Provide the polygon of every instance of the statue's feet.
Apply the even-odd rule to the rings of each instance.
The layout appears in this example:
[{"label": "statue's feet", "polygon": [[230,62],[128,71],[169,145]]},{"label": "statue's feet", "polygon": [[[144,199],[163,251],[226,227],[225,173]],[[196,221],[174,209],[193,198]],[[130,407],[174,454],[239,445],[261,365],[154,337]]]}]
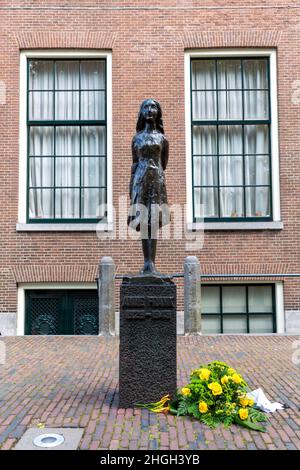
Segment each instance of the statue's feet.
[{"label": "statue's feet", "polygon": [[158,275],[162,274],[160,272],[156,270],[154,263],[152,261],[148,261],[146,262],[145,262],[143,267],[140,272],[140,274],[146,274],[144,275],[150,274],[154,275]]}]

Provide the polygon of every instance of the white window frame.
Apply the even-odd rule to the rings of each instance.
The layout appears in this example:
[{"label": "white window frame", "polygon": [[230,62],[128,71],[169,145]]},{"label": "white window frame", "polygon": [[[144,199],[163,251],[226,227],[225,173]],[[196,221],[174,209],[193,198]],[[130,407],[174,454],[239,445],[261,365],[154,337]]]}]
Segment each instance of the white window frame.
[{"label": "white window frame", "polygon": [[[95,231],[97,226],[97,231],[107,231],[113,229],[112,188],[112,55],[111,51],[71,50],[52,49],[50,50],[31,50],[21,51],[20,56],[20,85],[19,108],[19,194],[17,231]],[[28,169],[27,142],[27,62],[28,58],[66,59],[75,58],[81,59],[96,58],[106,58],[107,108],[107,219],[103,222],[93,224],[81,222],[79,223],[61,223],[33,224],[27,223],[26,217],[27,199],[27,173]]]},{"label": "white window frame", "polygon": [[27,283],[19,284],[17,290],[17,336],[25,336],[25,299],[27,290],[74,290],[97,289],[96,283],[67,283]]},{"label": "white window frame", "polygon": [[214,282],[202,282],[201,287],[215,284],[222,285],[230,284],[231,285],[235,284],[239,286],[254,284],[268,285],[273,284],[275,287],[275,302],[276,324],[276,333],[260,333],[262,334],[254,333],[218,333],[215,335],[222,335],[220,336],[229,335],[234,335],[232,334],[249,336],[254,335],[266,335],[285,334],[285,325],[284,302],[284,286],[282,281],[278,282],[259,282],[258,280],[248,281],[242,282],[241,280],[237,280],[228,282],[224,281],[216,281]]},{"label": "white window frame", "polygon": [[273,221],[239,222],[234,221],[224,222],[210,222],[208,221],[204,223],[204,230],[232,230],[236,229],[240,230],[267,229],[282,229],[283,225],[281,221],[280,208],[280,189],[279,166],[279,145],[278,122],[277,85],[277,58],[275,49],[254,49],[236,48],[234,49],[207,49],[188,51],[185,54],[185,127],[186,149],[186,179],[187,215],[187,226],[188,230],[203,229],[203,223],[196,223],[193,221],[192,190],[192,159],[191,136],[191,102],[190,93],[191,79],[190,64],[192,58],[207,57],[207,58],[235,56],[240,57],[249,57],[254,56],[269,57],[270,69],[270,90],[271,112],[271,169]]}]

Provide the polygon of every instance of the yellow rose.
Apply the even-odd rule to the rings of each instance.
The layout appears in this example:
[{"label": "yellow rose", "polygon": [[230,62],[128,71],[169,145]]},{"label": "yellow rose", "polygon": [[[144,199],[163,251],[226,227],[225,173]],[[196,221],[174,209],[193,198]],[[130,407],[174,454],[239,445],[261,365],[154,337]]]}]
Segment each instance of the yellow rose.
[{"label": "yellow rose", "polygon": [[221,385],[219,383],[215,382],[214,382],[210,384],[209,383],[208,387],[211,391],[212,389],[212,393],[214,396],[221,395],[223,391]]},{"label": "yellow rose", "polygon": [[228,374],[232,375],[233,373],[234,375],[235,371],[233,368],[229,368],[228,370]]},{"label": "yellow rose", "polygon": [[225,375],[221,378],[221,382],[223,386],[224,385],[228,383],[229,379],[230,378],[226,375]]},{"label": "yellow rose", "polygon": [[240,408],[238,412],[239,416],[241,420],[246,420],[248,417],[248,410],[244,408]]},{"label": "yellow rose", "polygon": [[254,399],[253,398],[249,398],[248,401],[248,406],[252,407],[254,404]]},{"label": "yellow rose", "polygon": [[240,405],[245,408],[246,407],[248,406],[249,402],[249,400],[247,398],[243,397],[239,399]]},{"label": "yellow rose", "polygon": [[241,384],[242,380],[241,376],[239,374],[235,373],[232,376],[232,380],[237,384]]},{"label": "yellow rose", "polygon": [[204,414],[205,413],[208,411],[208,407],[206,403],[202,401],[202,402],[199,403],[199,409],[200,413]]},{"label": "yellow rose", "polygon": [[207,381],[208,380],[210,375],[211,375],[211,373],[208,369],[204,368],[202,369],[200,369],[199,374],[200,379],[203,380]]},{"label": "yellow rose", "polygon": [[186,396],[190,396],[191,394],[191,390],[187,387],[183,387],[181,390],[182,395]]}]

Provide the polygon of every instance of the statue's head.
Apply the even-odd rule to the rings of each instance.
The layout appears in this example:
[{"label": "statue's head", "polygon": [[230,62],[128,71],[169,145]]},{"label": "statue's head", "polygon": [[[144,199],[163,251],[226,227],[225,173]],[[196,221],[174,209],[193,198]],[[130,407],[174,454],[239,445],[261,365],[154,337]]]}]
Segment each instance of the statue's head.
[{"label": "statue's head", "polygon": [[139,112],[138,117],[136,128],[137,132],[142,131],[145,127],[147,121],[155,121],[156,129],[164,135],[164,130],[163,126],[161,106],[160,106],[159,102],[154,99],[150,98],[143,101],[141,104]]}]

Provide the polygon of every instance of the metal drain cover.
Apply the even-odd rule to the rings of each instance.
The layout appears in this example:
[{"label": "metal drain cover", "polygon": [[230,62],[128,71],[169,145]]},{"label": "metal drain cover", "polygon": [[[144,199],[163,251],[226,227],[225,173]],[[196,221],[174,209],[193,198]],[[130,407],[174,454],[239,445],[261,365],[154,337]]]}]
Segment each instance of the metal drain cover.
[{"label": "metal drain cover", "polygon": [[43,434],[34,438],[33,443],[36,447],[51,448],[56,447],[62,444],[65,440],[63,435],[59,434],[51,433],[47,433],[49,434]]}]

